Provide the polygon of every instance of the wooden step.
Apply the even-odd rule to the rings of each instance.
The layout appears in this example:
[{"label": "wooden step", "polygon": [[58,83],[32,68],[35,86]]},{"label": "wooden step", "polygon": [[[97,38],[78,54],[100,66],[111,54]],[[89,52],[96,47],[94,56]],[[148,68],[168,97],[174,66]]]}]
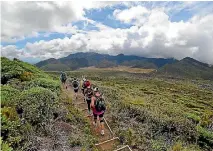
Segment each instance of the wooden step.
[{"label": "wooden step", "polygon": [[97,148],[103,151],[112,151],[112,150],[117,148],[115,147],[119,144],[119,140],[118,137],[114,137],[114,138],[106,140],[106,141],[101,142],[97,144],[95,144]]},{"label": "wooden step", "polygon": [[123,146],[113,151],[132,151],[130,147],[128,146],[130,145],[127,145]]}]

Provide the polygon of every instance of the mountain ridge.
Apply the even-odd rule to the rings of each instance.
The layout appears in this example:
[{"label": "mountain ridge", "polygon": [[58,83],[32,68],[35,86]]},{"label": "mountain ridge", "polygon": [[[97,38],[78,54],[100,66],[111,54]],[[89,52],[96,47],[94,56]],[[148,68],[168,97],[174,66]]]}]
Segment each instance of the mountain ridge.
[{"label": "mountain ridge", "polygon": [[207,80],[213,80],[213,68],[208,65],[208,64],[200,62],[194,59],[189,57],[186,57],[181,60],[177,62],[171,64],[167,64],[160,68],[159,67],[158,73],[163,74],[175,76],[179,76],[191,78],[199,78]]},{"label": "mountain ridge", "polygon": [[[103,63],[103,59],[105,62],[106,60],[111,63],[109,64],[117,65],[121,65],[126,62],[132,62],[128,65],[131,66],[135,66],[144,67],[143,64],[146,63],[144,64],[150,63],[156,68],[162,67],[163,65],[177,61],[176,59],[170,58],[166,59],[162,58],[149,58],[141,57],[133,55],[128,55],[120,54],[113,56],[114,55],[105,54],[101,54],[93,52],[79,52],[77,53],[68,55],[68,56],[62,58],[56,59],[52,58],[38,62],[39,63],[35,64],[36,66],[40,67],[44,66],[48,64],[57,64],[61,63],[70,66],[71,71],[72,70],[77,69],[81,67],[96,66]],[[84,62],[83,60],[84,58]]]},{"label": "mountain ridge", "polygon": [[185,77],[192,78],[196,78],[209,79],[213,80],[213,67],[211,67],[207,64],[194,59],[189,57],[186,57],[180,60],[177,60],[173,58],[148,58],[131,55],[118,54],[118,55],[101,54],[93,52],[77,52],[79,53],[71,54],[62,58],[57,59],[51,58],[40,62],[35,65],[43,70],[50,71],[75,70],[81,68],[93,66],[99,68],[107,68],[119,66],[127,66],[133,68],[156,69],[158,70],[157,74],[162,75],[169,75]]}]

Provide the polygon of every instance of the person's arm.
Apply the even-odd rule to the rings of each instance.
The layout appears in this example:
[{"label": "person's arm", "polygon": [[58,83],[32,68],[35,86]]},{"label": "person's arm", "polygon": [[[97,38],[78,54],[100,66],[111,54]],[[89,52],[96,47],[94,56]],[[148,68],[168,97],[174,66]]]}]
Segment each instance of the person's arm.
[{"label": "person's arm", "polygon": [[87,96],[87,87],[84,91],[85,96]]},{"label": "person's arm", "polygon": [[93,110],[94,108],[94,104],[95,98],[93,96],[91,100],[91,105],[90,105]]}]

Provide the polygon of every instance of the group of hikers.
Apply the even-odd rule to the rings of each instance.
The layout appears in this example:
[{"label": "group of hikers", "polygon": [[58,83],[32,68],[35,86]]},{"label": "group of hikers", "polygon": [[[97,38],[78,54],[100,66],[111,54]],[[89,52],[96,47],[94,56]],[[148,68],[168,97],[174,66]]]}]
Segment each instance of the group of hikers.
[{"label": "group of hikers", "polygon": [[97,126],[97,118],[99,117],[100,122],[101,134],[102,135],[104,135],[104,119],[103,117],[106,110],[105,100],[102,93],[99,91],[98,87],[95,87],[93,88],[90,81],[85,78],[82,79],[82,85],[81,82],[76,78],[70,79],[72,80],[67,80],[67,76],[65,72],[61,72],[60,79],[62,83],[63,87],[64,87],[67,89],[70,83],[74,91],[75,97],[77,99],[79,88],[80,90],[80,85],[81,85],[81,89],[84,96],[84,101],[86,101],[88,106],[88,116],[92,116],[93,114],[94,120],[93,122],[94,126]]}]

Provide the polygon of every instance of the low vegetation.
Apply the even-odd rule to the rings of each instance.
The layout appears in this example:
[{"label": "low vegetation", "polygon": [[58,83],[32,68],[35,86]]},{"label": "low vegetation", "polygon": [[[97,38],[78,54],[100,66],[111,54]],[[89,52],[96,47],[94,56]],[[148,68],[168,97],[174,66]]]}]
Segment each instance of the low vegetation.
[{"label": "low vegetation", "polygon": [[125,66],[118,66],[116,67],[107,68],[101,69],[103,68],[90,67],[86,68],[82,68],[79,70],[84,70],[89,71],[87,70],[92,71],[97,71],[95,72],[99,71],[103,71],[101,72],[106,71],[119,71],[133,73],[151,73],[157,71],[154,69],[149,69],[133,68]]},{"label": "low vegetation", "polygon": [[[107,118],[112,129],[124,144],[129,144],[133,150],[148,150],[152,151],[167,150],[180,151],[178,150],[193,151],[207,151],[212,150],[213,142],[213,82],[205,80],[196,80],[158,77],[153,75],[134,71],[128,72],[125,70],[92,70],[82,70],[66,73],[71,77],[77,77],[86,76],[103,92],[107,102]],[[16,59],[12,60],[2,57],[1,60],[1,83],[1,139],[0,141],[3,151],[40,150],[61,150],[65,149],[72,150],[95,150],[94,144],[98,141],[92,134],[89,122],[72,104],[72,100],[65,92],[61,90],[58,72],[45,73],[34,66],[23,62]]]},{"label": "low vegetation", "polygon": [[198,150],[211,150],[213,145],[213,136],[212,138],[213,130],[213,94],[212,89],[213,85],[212,81],[208,81],[210,86],[208,87],[201,87],[202,82],[204,86],[207,81],[199,80],[195,82],[191,80],[164,79],[155,77],[118,71],[91,71],[81,70],[83,71],[69,72],[68,75],[72,77],[75,76],[80,77],[84,75],[100,88],[107,100],[109,116],[107,118],[111,120],[110,123],[114,131],[121,139],[125,143],[129,144],[133,149],[142,150]]},{"label": "low vegetation", "polygon": [[36,67],[27,63],[25,63],[16,59],[12,60],[2,57],[1,60],[2,65],[1,69],[1,138],[0,143],[3,151],[46,150],[62,150],[64,149],[73,150],[77,148],[81,149],[90,150],[94,147],[96,140],[92,135],[88,121],[69,103],[73,103],[61,90],[59,78],[55,76],[52,77],[40,70]]}]

